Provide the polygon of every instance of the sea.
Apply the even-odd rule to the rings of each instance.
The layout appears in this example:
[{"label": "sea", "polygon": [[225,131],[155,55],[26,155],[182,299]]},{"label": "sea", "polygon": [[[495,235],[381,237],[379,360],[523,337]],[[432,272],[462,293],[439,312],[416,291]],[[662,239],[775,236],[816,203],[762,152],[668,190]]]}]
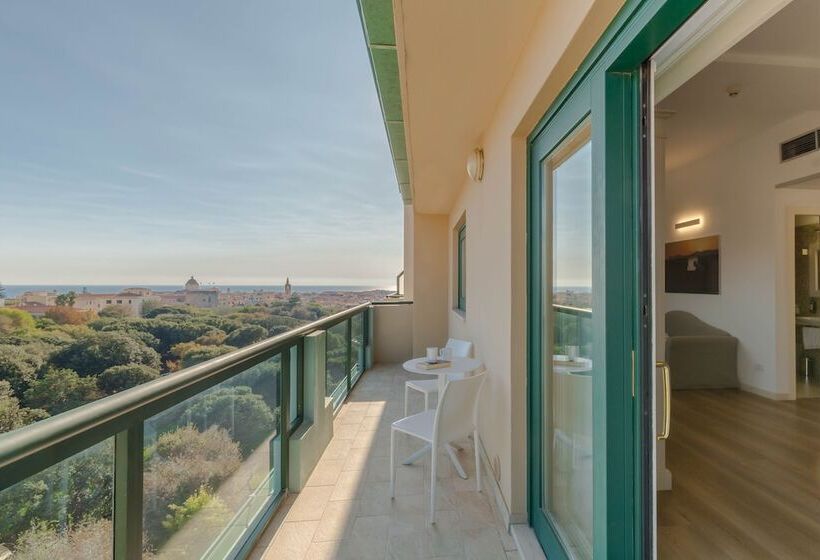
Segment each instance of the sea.
[{"label": "sea", "polygon": [[[154,291],[174,291],[183,289],[182,285],[133,285],[3,285],[7,298],[14,298],[28,291],[55,291],[62,294],[71,291],[81,293],[84,289],[91,293],[117,293],[127,288],[137,287],[150,289]],[[292,291],[298,293],[341,292],[357,292],[375,290],[391,290],[391,286],[339,285],[292,285]],[[268,292],[284,292],[284,287],[280,285],[276,286],[270,285],[221,285],[201,284],[202,288],[218,287],[220,291],[241,292],[261,291]]]}]

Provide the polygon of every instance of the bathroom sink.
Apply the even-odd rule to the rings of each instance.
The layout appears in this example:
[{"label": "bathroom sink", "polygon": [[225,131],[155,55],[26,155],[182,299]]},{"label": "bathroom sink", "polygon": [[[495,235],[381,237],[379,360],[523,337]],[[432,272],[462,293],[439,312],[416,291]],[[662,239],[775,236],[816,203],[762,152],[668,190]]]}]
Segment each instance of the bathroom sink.
[{"label": "bathroom sink", "polygon": [[795,321],[797,325],[802,326],[807,326],[820,327],[820,316],[796,316]]}]

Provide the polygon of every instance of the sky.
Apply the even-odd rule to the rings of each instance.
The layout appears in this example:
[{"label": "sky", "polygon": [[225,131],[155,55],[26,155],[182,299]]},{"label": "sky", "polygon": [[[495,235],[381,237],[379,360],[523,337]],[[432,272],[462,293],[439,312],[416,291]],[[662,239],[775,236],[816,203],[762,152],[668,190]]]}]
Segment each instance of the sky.
[{"label": "sky", "polygon": [[402,209],[355,0],[313,0],[298,2],[279,0],[143,0],[139,2],[6,0],[0,13],[0,182],[0,284],[181,284],[192,274],[205,284],[280,284],[287,275],[298,284],[390,285],[402,266]]},{"label": "sky", "polygon": [[591,143],[587,142],[553,171],[553,225],[555,248],[553,255],[553,284],[556,289],[563,287],[577,287],[592,288],[592,201],[591,197],[592,157]]}]

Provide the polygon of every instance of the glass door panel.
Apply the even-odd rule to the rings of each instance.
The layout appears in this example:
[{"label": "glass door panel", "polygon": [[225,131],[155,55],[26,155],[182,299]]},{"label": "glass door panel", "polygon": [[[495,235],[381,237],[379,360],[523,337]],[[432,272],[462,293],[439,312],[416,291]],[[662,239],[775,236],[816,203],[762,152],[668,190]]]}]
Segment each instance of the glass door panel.
[{"label": "glass door panel", "polygon": [[592,155],[589,124],[585,124],[544,160],[542,173],[544,232],[542,261],[545,267],[542,290],[541,398],[542,438],[541,445],[542,461],[541,507],[570,557],[581,559],[593,558],[593,491],[592,330]]}]

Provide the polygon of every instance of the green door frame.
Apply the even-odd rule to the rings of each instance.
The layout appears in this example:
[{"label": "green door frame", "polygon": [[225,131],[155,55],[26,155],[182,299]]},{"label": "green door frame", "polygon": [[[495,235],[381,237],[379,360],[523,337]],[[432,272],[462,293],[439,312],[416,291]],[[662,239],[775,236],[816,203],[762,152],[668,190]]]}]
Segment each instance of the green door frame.
[{"label": "green door frame", "polygon": [[568,558],[553,529],[540,513],[541,345],[541,224],[540,162],[587,116],[592,122],[593,180],[593,260],[603,264],[593,271],[593,283],[602,288],[594,304],[593,327],[598,363],[604,364],[593,384],[594,557],[598,558],[652,558],[654,546],[654,498],[651,478],[655,439],[651,431],[652,408],[651,311],[645,281],[651,269],[651,256],[646,250],[647,235],[651,235],[646,220],[647,182],[645,148],[648,110],[642,85],[644,63],[706,0],[628,0],[577,71],[528,138],[527,235],[528,273],[528,505],[530,521],[549,558]]}]

